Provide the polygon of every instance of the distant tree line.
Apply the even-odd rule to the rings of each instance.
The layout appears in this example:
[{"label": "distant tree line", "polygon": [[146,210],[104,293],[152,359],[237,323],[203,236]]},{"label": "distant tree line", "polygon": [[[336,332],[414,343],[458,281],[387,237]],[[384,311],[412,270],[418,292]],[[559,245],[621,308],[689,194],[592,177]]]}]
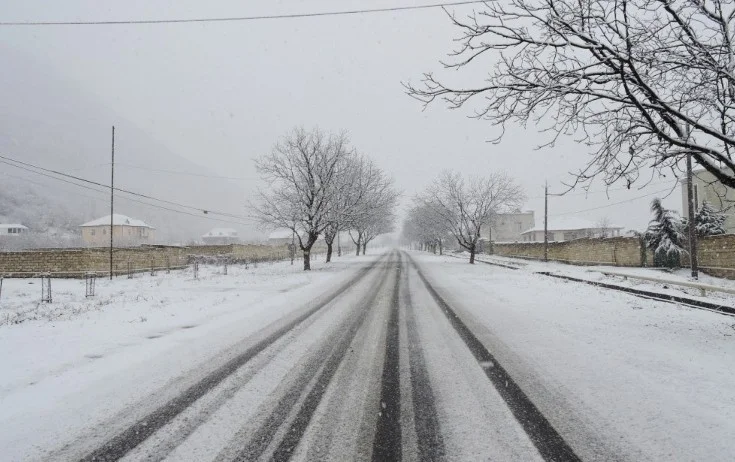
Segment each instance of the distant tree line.
[{"label": "distant tree line", "polygon": [[365,253],[367,246],[377,236],[394,230],[395,210],[399,196],[392,179],[364,154],[360,154],[351,144],[346,134],[327,134],[318,129],[308,131],[302,128],[296,128],[279,140],[270,153],[259,158],[255,166],[268,187],[259,191],[257,199],[250,204],[257,219],[263,226],[289,229],[294,233],[298,247],[302,251],[304,271],[311,269],[311,249],[322,235],[327,245],[326,262],[331,261],[335,237],[341,232],[348,232],[356,248],[356,254]]},{"label": "distant tree line", "polygon": [[442,253],[444,241],[450,238],[454,239],[460,247],[470,253],[469,262],[474,263],[482,231],[485,226],[489,226],[497,214],[517,209],[525,202],[525,195],[521,187],[510,177],[503,173],[492,173],[484,177],[475,176],[466,178],[457,172],[448,170],[441,173],[425,191],[415,196],[403,227],[403,238],[409,241],[416,242],[425,249]]}]

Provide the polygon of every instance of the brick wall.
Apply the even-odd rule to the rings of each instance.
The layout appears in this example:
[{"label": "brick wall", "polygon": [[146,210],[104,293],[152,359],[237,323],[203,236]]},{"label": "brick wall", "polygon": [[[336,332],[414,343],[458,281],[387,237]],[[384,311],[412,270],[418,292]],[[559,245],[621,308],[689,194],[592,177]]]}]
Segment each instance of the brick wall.
[{"label": "brick wall", "polygon": [[[102,248],[87,248],[83,249],[51,249],[8,252],[0,252],[0,275],[6,277],[31,277],[40,273],[50,272],[60,277],[81,277],[88,272],[95,272],[109,274],[109,250]],[[128,248],[117,248],[113,250],[113,271],[117,274],[127,274],[129,266],[131,271],[147,271],[153,266],[159,269],[180,267],[186,265],[189,255],[233,255],[239,258],[246,258],[260,259],[287,258],[289,254],[286,248],[269,246],[232,244],[218,246],[165,247],[161,246]]]}]

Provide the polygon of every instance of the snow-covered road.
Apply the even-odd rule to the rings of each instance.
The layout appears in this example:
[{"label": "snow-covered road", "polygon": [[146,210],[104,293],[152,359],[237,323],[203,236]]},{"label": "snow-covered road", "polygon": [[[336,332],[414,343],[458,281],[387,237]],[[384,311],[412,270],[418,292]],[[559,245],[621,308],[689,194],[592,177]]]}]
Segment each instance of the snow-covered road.
[{"label": "snow-covered road", "polygon": [[[735,450],[735,397],[735,319],[720,314],[635,298],[626,294],[433,255],[393,251],[371,257],[345,257],[306,276],[280,264],[209,281],[156,282],[150,290],[169,285],[188,308],[178,309],[145,305],[124,308],[126,301],[113,298],[102,313],[84,311],[72,318],[53,321],[38,319],[0,327],[0,460],[12,460],[494,460],[731,460]],[[151,324],[122,321],[141,317],[148,310]],[[217,299],[215,306],[202,310],[202,304]]]}]

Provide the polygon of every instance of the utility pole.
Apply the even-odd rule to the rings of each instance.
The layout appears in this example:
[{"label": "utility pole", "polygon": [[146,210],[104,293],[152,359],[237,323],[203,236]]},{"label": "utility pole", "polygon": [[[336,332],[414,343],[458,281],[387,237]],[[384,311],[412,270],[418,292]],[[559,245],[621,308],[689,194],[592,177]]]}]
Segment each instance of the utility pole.
[{"label": "utility pole", "polygon": [[696,226],[695,219],[695,208],[697,205],[693,196],[693,179],[691,154],[687,154],[687,182],[688,216],[689,249],[690,257],[691,276],[694,280],[698,280],[698,267],[697,244]]},{"label": "utility pole", "polygon": [[295,264],[294,263],[295,253],[295,231],[292,230],[292,237],[291,250],[290,248],[291,254],[291,265]]},{"label": "utility pole", "polygon": [[109,261],[110,280],[113,280],[113,250],[114,240],[113,236],[114,232],[114,176],[115,154],[115,127],[112,125],[112,138],[111,161],[111,181],[110,190],[111,194],[110,201],[110,238]]},{"label": "utility pole", "polygon": [[548,262],[548,182],[545,182],[544,208],[544,262]]}]

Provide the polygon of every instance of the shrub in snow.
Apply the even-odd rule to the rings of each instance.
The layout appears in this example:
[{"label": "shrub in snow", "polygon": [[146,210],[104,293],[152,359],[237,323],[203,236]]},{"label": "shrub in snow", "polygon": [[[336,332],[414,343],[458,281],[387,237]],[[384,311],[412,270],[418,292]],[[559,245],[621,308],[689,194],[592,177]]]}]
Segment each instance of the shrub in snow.
[{"label": "shrub in snow", "polygon": [[[695,226],[697,234],[700,237],[725,234],[724,222],[726,218],[724,214],[717,212],[708,202],[704,201],[700,209],[695,216]],[[682,219],[683,232],[686,232],[688,225],[688,220]]]},{"label": "shrub in snow", "polygon": [[683,247],[684,235],[682,232],[682,222],[678,215],[673,211],[664,208],[659,198],[655,198],[651,204],[651,210],[654,216],[644,236],[646,246],[654,252],[654,264],[657,266],[664,266],[672,268],[680,266],[680,256],[686,252]]}]

